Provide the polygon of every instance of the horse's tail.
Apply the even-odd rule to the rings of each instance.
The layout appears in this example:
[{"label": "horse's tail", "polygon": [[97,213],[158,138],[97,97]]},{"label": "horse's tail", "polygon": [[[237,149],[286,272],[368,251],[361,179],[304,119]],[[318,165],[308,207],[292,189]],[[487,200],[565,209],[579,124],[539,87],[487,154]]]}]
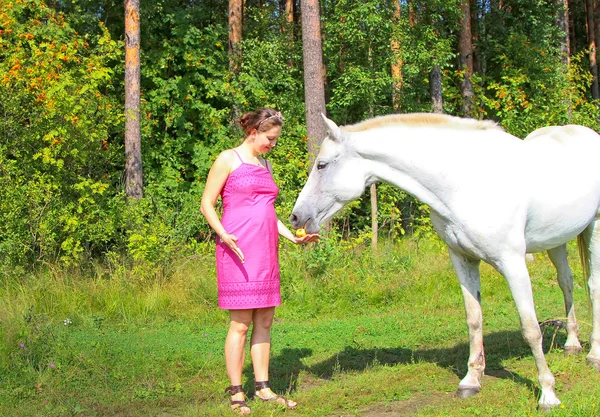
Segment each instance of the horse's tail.
[{"label": "horse's tail", "polygon": [[[589,297],[590,295],[590,290],[588,285],[588,281],[591,273],[590,260],[590,253],[589,246],[591,239],[592,233],[589,232],[588,227],[584,231],[577,236],[577,240],[578,250],[582,266],[583,276],[584,282],[584,286]],[[587,298],[590,300],[590,297]]]}]

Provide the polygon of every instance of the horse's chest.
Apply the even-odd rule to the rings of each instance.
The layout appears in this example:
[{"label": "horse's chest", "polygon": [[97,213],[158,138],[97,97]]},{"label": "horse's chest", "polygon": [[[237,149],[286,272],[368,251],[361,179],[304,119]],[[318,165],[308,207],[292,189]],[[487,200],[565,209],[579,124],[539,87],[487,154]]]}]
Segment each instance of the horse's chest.
[{"label": "horse's chest", "polygon": [[465,228],[464,225],[459,224],[446,220],[432,212],[431,217],[433,228],[444,242],[457,253],[461,253],[470,257],[482,258],[484,252],[481,247],[481,243],[473,234],[470,230]]}]

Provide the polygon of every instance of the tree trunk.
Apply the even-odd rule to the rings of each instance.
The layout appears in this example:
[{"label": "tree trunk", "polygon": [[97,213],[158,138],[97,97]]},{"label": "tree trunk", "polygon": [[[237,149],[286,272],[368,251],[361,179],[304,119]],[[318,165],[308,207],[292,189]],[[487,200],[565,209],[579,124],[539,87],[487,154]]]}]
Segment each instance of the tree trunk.
[{"label": "tree trunk", "polygon": [[598,48],[600,44],[600,1],[598,0],[593,0],[594,25],[594,30],[596,49],[596,59],[598,56]]},{"label": "tree trunk", "polygon": [[[569,24],[569,19],[568,0],[554,0],[554,3],[558,10],[556,18],[556,23],[561,32],[560,46],[561,54],[561,61],[564,67],[564,72],[568,71],[568,66],[570,62],[571,46]],[[567,109],[567,119],[570,123],[572,119],[572,102],[570,93],[565,96],[565,106]]]},{"label": "tree trunk", "polygon": [[441,70],[439,64],[434,64],[430,72],[430,92],[432,100],[432,111],[435,113],[443,113],[442,85],[442,75]]},{"label": "tree trunk", "polygon": [[377,249],[378,243],[378,211],[377,192],[377,188],[376,184],[372,184],[370,187],[371,214],[372,216],[372,238],[371,245],[373,250]]},{"label": "tree trunk", "polygon": [[[429,77],[430,95],[432,103],[432,112],[441,114],[443,111],[442,82],[442,73],[437,56],[434,55],[431,70],[430,68]],[[435,25],[426,9],[423,10],[425,24],[433,28],[434,28],[434,38],[438,38],[439,35]],[[434,44],[429,47],[434,51]]]},{"label": "tree trunk", "polygon": [[561,46],[561,59],[564,65],[568,65],[570,58],[570,45],[568,9],[568,0],[555,0],[555,3],[558,9],[558,12],[556,21],[557,25],[561,31],[562,35],[560,40]]},{"label": "tree trunk", "polygon": [[392,60],[391,70],[393,93],[392,97],[393,103],[393,108],[396,113],[400,113],[401,109],[401,103],[400,96],[403,85],[403,77],[402,73],[403,61],[401,55],[401,46],[398,37],[395,33],[397,27],[400,23],[401,17],[400,1],[394,1],[394,6],[393,23],[394,29],[391,40]]},{"label": "tree trunk", "polygon": [[283,0],[285,3],[284,8],[285,18],[286,24],[285,22],[284,33],[287,34],[288,44],[288,50],[290,54],[288,61],[288,65],[293,68],[294,62],[292,56],[294,45],[295,40],[294,31],[294,0]]},{"label": "tree trunk", "polygon": [[597,48],[595,31],[594,2],[593,0],[586,0],[585,3],[586,8],[587,36],[589,48],[590,71],[593,77],[592,84],[592,99],[599,99],[598,70],[596,58],[597,56]]},{"label": "tree trunk", "polygon": [[143,195],[143,176],[141,150],[140,113],[140,29],[139,0],[125,0],[125,120],[125,147],[126,163],[125,170],[126,194],[128,198],[140,199]]},{"label": "tree trunk", "polygon": [[417,21],[417,17],[416,13],[414,9],[414,0],[407,0],[407,3],[409,11],[409,25],[410,27],[414,27],[416,25]]},{"label": "tree trunk", "polygon": [[304,66],[305,97],[308,153],[309,157],[309,172],[314,163],[319,147],[325,136],[325,130],[321,115],[326,113],[324,83],[325,78],[322,54],[322,44],[320,26],[319,0],[302,0],[301,4],[302,24],[302,35]]},{"label": "tree trunk", "polygon": [[459,68],[463,73],[463,80],[461,84],[461,92],[463,100],[463,105],[462,112],[464,116],[470,116],[472,107],[473,90],[471,82],[471,76],[473,72],[473,52],[471,27],[470,4],[470,0],[462,0],[461,7],[462,16],[461,21],[459,48]]},{"label": "tree trunk", "polygon": [[[413,216],[413,212],[412,197],[407,194],[400,204],[401,218],[401,222],[402,228],[408,236],[413,233],[412,220]],[[414,3],[415,0],[407,0],[406,3],[408,7],[408,17],[409,27],[413,28],[418,22],[417,14],[415,10]]]},{"label": "tree trunk", "polygon": [[[241,47],[242,35],[242,27],[244,6],[245,0],[229,0],[228,16],[228,46],[229,70],[233,79],[237,78],[242,62],[242,51]],[[231,110],[232,114],[232,123],[240,117],[242,111],[240,103],[234,102],[233,101]]]},{"label": "tree trunk", "polygon": [[242,53],[241,49],[242,33],[242,17],[243,5],[242,0],[229,0],[229,46],[228,50],[229,54],[229,69],[233,74],[237,74],[240,68]]},{"label": "tree trunk", "polygon": [[479,5],[478,0],[470,0],[471,30],[472,36],[473,68],[473,72],[481,73],[480,63],[477,48],[479,40]]},{"label": "tree trunk", "polygon": [[[294,0],[285,0],[285,12],[286,22],[289,26],[290,27],[293,25],[294,21]],[[293,39],[293,30],[292,32],[292,41]]]},{"label": "tree trunk", "polygon": [[575,18],[574,13],[570,12],[569,4],[568,0],[564,0],[564,5],[566,17],[568,23],[567,28],[569,36],[569,55],[575,55],[577,52],[576,46],[577,48],[575,25]]}]

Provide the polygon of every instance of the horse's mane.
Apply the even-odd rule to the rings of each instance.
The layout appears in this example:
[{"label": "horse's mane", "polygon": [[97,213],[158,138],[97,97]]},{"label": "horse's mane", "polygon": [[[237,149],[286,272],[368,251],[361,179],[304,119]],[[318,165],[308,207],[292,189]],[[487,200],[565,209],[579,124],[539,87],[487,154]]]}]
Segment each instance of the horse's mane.
[{"label": "horse's mane", "polygon": [[486,120],[482,121],[473,119],[456,117],[448,115],[432,113],[411,113],[409,114],[397,114],[374,117],[353,125],[341,126],[342,130],[348,132],[358,132],[382,127],[395,125],[414,126],[424,126],[439,127],[457,129],[482,130],[503,130],[495,122]]}]

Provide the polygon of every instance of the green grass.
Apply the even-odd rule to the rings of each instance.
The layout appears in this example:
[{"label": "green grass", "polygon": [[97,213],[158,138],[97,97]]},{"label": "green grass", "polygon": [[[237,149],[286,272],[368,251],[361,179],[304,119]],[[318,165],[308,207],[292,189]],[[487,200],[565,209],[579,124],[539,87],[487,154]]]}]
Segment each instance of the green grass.
[{"label": "green grass", "polygon": [[[273,334],[270,378],[275,391],[290,394],[301,406],[290,412],[250,399],[254,416],[294,415],[299,416],[537,416],[538,387],[534,359],[520,336],[517,312],[504,279],[486,264],[482,269],[482,296],[487,367],[480,395],[462,401],[452,396],[467,368],[468,338],[459,286],[444,248],[435,239],[419,242],[407,240],[395,245],[384,243],[378,253],[324,241],[316,251],[287,246],[282,251],[282,282],[284,303],[277,311]],[[0,289],[0,416],[231,416],[223,390],[228,384],[222,354],[228,315],[216,308],[216,288],[212,253],[203,258],[181,260],[168,279],[144,280],[98,267],[95,273],[50,269],[16,280],[4,280]],[[556,378],[556,391],[563,404],[548,416],[600,416],[600,374],[586,365],[585,358],[591,326],[590,310],[582,283],[577,281],[575,293],[584,354],[564,358],[561,347],[566,337],[564,330],[545,329],[544,345],[549,365]],[[563,298],[546,255],[538,254],[531,266],[538,319],[564,318]],[[252,392],[252,370],[249,356],[244,371],[245,392]],[[581,276],[574,247],[569,246],[575,276]]]}]

